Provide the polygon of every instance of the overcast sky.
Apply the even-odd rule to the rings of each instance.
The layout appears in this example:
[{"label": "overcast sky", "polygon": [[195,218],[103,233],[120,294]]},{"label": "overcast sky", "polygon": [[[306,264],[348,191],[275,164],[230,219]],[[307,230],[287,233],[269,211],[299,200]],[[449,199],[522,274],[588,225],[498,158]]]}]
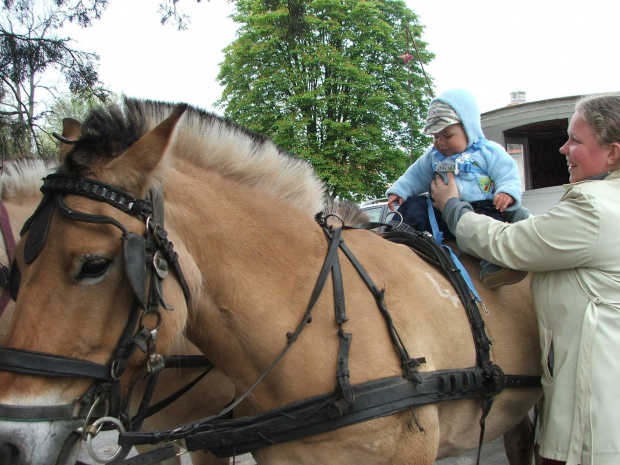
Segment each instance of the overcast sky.
[{"label": "overcast sky", "polygon": [[[620,2],[612,0],[499,0],[406,0],[407,5],[416,13],[426,28],[422,38],[437,58],[425,69],[434,81],[436,94],[453,87],[467,88],[475,94],[482,112],[502,107],[509,103],[511,91],[524,91],[528,101],[583,94],[619,90],[620,62],[615,56],[620,43],[617,22],[620,17]],[[234,6],[225,0],[196,1],[182,0],[178,5],[192,17],[189,30],[179,32],[173,26],[160,26],[157,8],[158,0],[111,0],[102,19],[86,30],[68,29],[65,34],[76,39],[78,48],[100,54],[100,78],[113,91],[131,96],[176,102],[183,101],[202,108],[220,113],[212,104],[222,95],[216,79],[223,58],[222,49],[235,39],[236,25],[228,18]]]}]

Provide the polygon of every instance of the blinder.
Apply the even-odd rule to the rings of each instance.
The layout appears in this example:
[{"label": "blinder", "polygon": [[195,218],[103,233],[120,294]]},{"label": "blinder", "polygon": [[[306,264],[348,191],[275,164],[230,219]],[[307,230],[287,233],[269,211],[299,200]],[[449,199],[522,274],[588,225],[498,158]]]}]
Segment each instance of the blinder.
[{"label": "blinder", "polygon": [[24,260],[26,264],[30,264],[37,258],[45,243],[48,233],[51,221],[55,208],[55,204],[52,200],[51,196],[46,195],[33,215],[26,223],[20,234],[23,235],[27,230],[29,233],[24,248]]},{"label": "blinder", "polygon": [[122,247],[125,271],[134,293],[142,308],[146,308],[147,304],[147,287],[146,252],[145,241],[142,236],[132,232],[127,232],[122,239]]},{"label": "blinder", "polygon": [[[51,221],[55,208],[52,196],[46,194],[33,214],[25,223],[20,232],[20,237],[29,231],[24,247],[24,260],[26,264],[32,263],[37,257],[44,246],[48,234]],[[11,298],[16,302],[21,279],[21,274],[15,260],[12,260],[10,271],[8,273],[8,287]]]}]

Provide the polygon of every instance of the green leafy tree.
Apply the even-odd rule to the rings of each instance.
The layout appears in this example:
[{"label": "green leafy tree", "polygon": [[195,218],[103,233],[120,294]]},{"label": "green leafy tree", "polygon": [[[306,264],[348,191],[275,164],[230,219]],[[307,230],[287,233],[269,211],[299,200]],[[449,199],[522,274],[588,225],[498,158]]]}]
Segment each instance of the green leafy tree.
[{"label": "green leafy tree", "polygon": [[[84,27],[91,26],[94,21],[101,18],[110,0],[1,0],[0,5],[0,115],[0,157],[56,156],[54,145],[50,140],[50,133],[42,125],[49,113],[47,103],[64,90],[49,81],[50,70],[59,72],[72,94],[74,102],[86,106],[95,101],[105,100],[107,93],[99,81],[96,69],[97,55],[72,48],[71,38],[58,37],[56,32],[66,21],[75,22]],[[178,0],[160,0],[159,5],[162,24],[176,24],[179,29],[186,29],[190,19],[177,6]]]},{"label": "green leafy tree", "polygon": [[18,1],[3,9],[4,16],[0,20],[0,119],[0,142],[3,156],[16,156],[25,157],[42,153],[42,144],[39,134],[46,112],[43,102],[47,99],[53,99],[59,92],[57,84],[51,81],[48,74],[51,70],[58,72],[72,93],[82,99],[96,98],[103,99],[107,98],[107,92],[100,83],[95,65],[98,55],[78,50],[72,47],[70,38],[57,37],[56,32],[68,18],[65,12],[43,0],[39,3]]},{"label": "green leafy tree", "polygon": [[[49,107],[45,116],[45,123],[43,127],[39,132],[39,137],[41,144],[39,155],[42,158],[55,158],[58,154],[58,140],[54,137],[53,133],[62,134],[63,128],[63,120],[66,118],[71,118],[81,122],[84,121],[92,109],[104,103],[101,99],[93,96],[87,99],[81,98],[73,94],[68,93],[60,96]],[[107,97],[107,101],[121,102],[122,97],[116,94],[113,94]]]},{"label": "green leafy tree", "polygon": [[[82,26],[86,27],[92,24],[93,19],[100,19],[103,12],[107,6],[110,0],[53,0],[53,3],[59,11],[62,11],[68,21],[74,21]],[[16,11],[29,11],[37,4],[38,0],[3,0],[3,9],[7,11],[13,10]]]},{"label": "green leafy tree", "polygon": [[426,63],[433,57],[419,38],[422,28],[417,17],[402,1],[354,0],[237,0],[234,20],[240,24],[239,38],[225,49],[225,58],[218,77],[224,88],[222,99],[218,103],[228,117],[258,132],[268,134],[277,144],[312,163],[320,177],[325,180],[331,196],[359,200],[383,195],[387,185],[401,175],[408,165],[420,155],[428,141],[419,131],[429,100],[422,71],[416,61],[403,59],[407,54],[407,30],[415,37],[421,60]]},{"label": "green leafy tree", "polygon": [[[93,20],[100,19],[103,13],[109,4],[109,0],[53,0],[53,3],[66,14],[69,21],[74,21],[85,27],[91,25]],[[190,21],[190,17],[181,10],[179,6],[180,0],[160,0],[158,5],[162,25],[169,24],[175,25],[180,30],[184,30],[188,28]],[[5,10],[14,7],[20,9],[27,9],[38,0],[2,0]],[[194,0],[199,4],[202,0]],[[234,0],[227,0],[231,2]]]}]

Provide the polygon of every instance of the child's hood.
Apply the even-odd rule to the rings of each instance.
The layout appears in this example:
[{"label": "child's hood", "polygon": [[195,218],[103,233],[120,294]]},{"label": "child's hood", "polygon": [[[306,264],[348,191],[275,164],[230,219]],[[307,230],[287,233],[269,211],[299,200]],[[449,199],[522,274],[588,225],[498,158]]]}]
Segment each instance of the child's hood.
[{"label": "child's hood", "polygon": [[474,143],[484,137],[481,125],[480,112],[474,96],[469,91],[462,89],[450,89],[432,100],[431,103],[438,100],[451,106],[457,114],[463,126],[468,139],[467,149]]}]

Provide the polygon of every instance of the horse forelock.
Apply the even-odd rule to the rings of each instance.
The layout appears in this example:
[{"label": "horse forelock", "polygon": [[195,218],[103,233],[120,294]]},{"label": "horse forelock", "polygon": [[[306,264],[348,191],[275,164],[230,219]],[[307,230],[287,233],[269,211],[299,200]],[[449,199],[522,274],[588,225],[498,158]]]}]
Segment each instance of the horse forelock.
[{"label": "horse forelock", "polygon": [[17,197],[26,197],[41,196],[40,188],[42,184],[42,179],[55,169],[57,162],[56,160],[28,159],[21,159],[19,160],[9,160],[4,162],[2,175],[0,175],[0,199],[5,200]]},{"label": "horse forelock", "polygon": [[[225,118],[190,106],[177,127],[168,151],[170,156],[183,158],[191,163],[217,172],[222,176],[238,182],[260,188],[314,215],[321,210],[323,204],[324,186],[306,161],[296,157],[276,145],[266,137],[251,131]],[[98,166],[119,156],[144,134],[153,129],[170,115],[176,105],[170,103],[131,99],[126,99],[122,108],[116,105],[109,105],[93,111],[84,123],[81,137],[67,156],[64,169],[73,175],[88,176],[98,171]],[[167,163],[164,162],[154,177],[164,181]]]},{"label": "horse forelock", "polygon": [[98,167],[119,156],[149,130],[145,121],[135,114],[127,111],[115,104],[109,104],[92,110],[82,125],[80,137],[66,157],[63,167],[63,171],[76,176],[89,176],[98,171]]}]

